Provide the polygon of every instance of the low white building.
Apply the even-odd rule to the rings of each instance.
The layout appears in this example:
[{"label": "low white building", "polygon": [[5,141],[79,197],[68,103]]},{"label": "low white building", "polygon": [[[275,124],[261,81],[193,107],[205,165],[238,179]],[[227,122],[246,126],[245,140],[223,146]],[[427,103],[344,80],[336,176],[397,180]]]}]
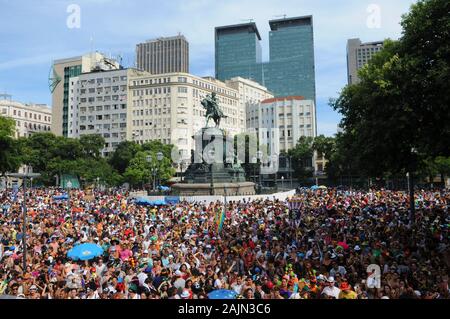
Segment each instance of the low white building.
[{"label": "low white building", "polygon": [[240,77],[235,77],[225,82],[227,86],[233,88],[239,92],[239,124],[240,128],[244,131],[246,130],[246,112],[247,108],[253,105],[258,105],[262,101],[274,97],[274,95],[265,87],[254,81]]},{"label": "low white building", "polygon": [[13,119],[15,122],[15,138],[28,137],[34,133],[41,132],[51,132],[52,112],[50,107],[44,104],[26,104],[11,100],[9,95],[0,95],[0,116],[7,117]]},{"label": "low white building", "polygon": [[316,137],[316,108],[313,100],[306,100],[300,96],[290,96],[288,97],[283,97],[267,99],[258,104],[247,107],[247,129],[256,129],[261,145],[268,145],[271,154],[279,154],[283,151],[287,151],[295,147],[301,136],[312,137]]}]

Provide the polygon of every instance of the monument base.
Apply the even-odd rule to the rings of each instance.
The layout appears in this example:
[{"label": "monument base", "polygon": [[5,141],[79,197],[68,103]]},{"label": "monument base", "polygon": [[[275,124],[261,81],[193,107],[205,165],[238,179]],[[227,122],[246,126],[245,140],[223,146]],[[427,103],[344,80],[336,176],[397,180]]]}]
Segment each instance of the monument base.
[{"label": "monument base", "polygon": [[231,196],[241,196],[254,195],[256,194],[255,187],[255,183],[249,182],[239,182],[237,183],[214,183],[213,188],[213,192],[211,192],[211,184],[202,183],[200,184],[181,184],[181,183],[173,185],[172,188],[177,195],[182,196],[207,196],[211,195],[224,196],[224,195]]}]

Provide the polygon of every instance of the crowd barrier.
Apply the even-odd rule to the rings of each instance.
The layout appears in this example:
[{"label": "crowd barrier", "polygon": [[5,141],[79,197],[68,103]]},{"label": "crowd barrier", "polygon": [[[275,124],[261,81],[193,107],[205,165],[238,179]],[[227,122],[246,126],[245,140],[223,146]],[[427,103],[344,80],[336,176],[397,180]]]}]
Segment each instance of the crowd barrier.
[{"label": "crowd barrier", "polygon": [[[225,196],[162,196],[142,196],[146,199],[151,200],[149,201],[164,200],[170,203],[182,202],[197,203],[209,203],[218,201],[223,202],[225,201]],[[277,200],[284,201],[296,194],[295,190],[285,192],[272,194],[257,195],[245,196],[226,196],[227,202],[238,201],[244,201],[267,200]]]}]

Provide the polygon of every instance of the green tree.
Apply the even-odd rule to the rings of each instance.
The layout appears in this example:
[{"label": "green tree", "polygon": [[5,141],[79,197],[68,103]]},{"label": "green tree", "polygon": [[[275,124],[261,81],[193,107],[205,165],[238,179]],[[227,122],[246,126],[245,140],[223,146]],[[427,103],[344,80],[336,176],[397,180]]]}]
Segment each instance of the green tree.
[{"label": "green tree", "polygon": [[101,157],[101,152],[102,150],[105,146],[105,139],[99,134],[94,134],[90,135],[84,135],[80,137],[80,142],[82,150],[84,156],[95,158],[97,159]]},{"label": "green tree", "polygon": [[314,138],[313,147],[313,149],[319,153],[324,155],[326,159],[330,158],[334,150],[335,146],[335,138],[333,137],[326,137],[323,135],[321,135]]},{"label": "green tree", "polygon": [[313,173],[312,160],[314,153],[314,139],[311,137],[306,137],[302,136],[296,145],[293,149],[289,150],[288,155],[292,157],[292,166],[294,170],[294,174],[296,178],[300,179],[304,179],[312,177]]},{"label": "green tree", "polygon": [[440,156],[436,158],[434,162],[436,170],[441,176],[441,182],[444,183],[445,183],[445,177],[446,177],[450,176],[450,157],[448,157]]},{"label": "green tree", "polygon": [[170,144],[164,144],[161,142],[157,140],[153,140],[146,143],[142,145],[142,150],[151,152],[152,154],[156,154],[159,152],[163,153],[164,157],[168,159],[172,159],[172,151],[174,147],[174,145]]},{"label": "green tree", "polygon": [[411,109],[411,114],[417,120],[412,122],[417,125],[411,132],[419,150],[431,157],[444,156],[450,156],[450,116],[449,108],[450,102],[450,22],[450,0],[421,0],[412,6],[410,12],[403,17],[401,24],[403,28],[403,35],[400,40],[399,55],[402,62],[399,76],[401,81],[398,86],[404,98],[403,106]]},{"label": "green tree", "polygon": [[6,172],[15,172],[20,167],[21,161],[21,156],[19,148],[19,143],[13,138],[15,126],[14,120],[4,117],[0,116],[0,175],[4,176]]},{"label": "green tree", "polygon": [[342,125],[346,142],[351,141],[349,150],[353,155],[352,160],[361,171],[370,176],[382,176],[387,172],[398,174],[417,171],[428,157],[446,156],[450,155],[450,112],[448,112],[450,84],[449,76],[450,36],[448,29],[450,23],[449,2],[445,0],[423,0],[412,6],[411,12],[402,18],[403,36],[398,42],[386,41],[384,49],[374,56],[368,64],[359,73],[361,80],[359,84],[346,87],[337,100],[332,101],[331,105],[343,115]]},{"label": "green tree", "polygon": [[[154,173],[156,170],[156,179],[163,182],[168,180],[173,177],[176,172],[177,171],[173,168],[171,159],[165,156],[161,161],[157,161],[157,152],[146,151],[142,151],[137,153],[131,161],[124,174],[124,180],[134,186],[139,186],[148,183],[154,179],[153,171]],[[152,159],[150,163],[147,160],[147,156],[151,156]]]},{"label": "green tree", "polygon": [[131,160],[135,157],[137,153],[141,151],[142,149],[141,145],[134,142],[124,141],[119,144],[114,152],[109,159],[109,162],[114,169],[120,174],[124,173],[129,165]]}]

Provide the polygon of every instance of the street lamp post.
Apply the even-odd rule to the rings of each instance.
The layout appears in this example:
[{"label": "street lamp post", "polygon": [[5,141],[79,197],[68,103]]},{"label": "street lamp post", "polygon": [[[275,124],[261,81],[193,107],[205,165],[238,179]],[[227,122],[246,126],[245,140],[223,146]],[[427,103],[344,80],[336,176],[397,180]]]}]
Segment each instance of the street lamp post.
[{"label": "street lamp post", "polygon": [[284,181],[285,177],[283,176],[281,177],[282,183],[282,189],[284,192]]},{"label": "street lamp post", "polygon": [[256,170],[257,158],[255,157],[252,158],[253,174],[252,178],[254,183],[256,184]]},{"label": "street lamp post", "polygon": [[418,153],[416,149],[412,147],[411,152],[413,158],[413,162],[414,168],[411,168],[409,174],[409,186],[410,206],[410,221],[411,225],[415,223],[415,199],[414,178],[414,171],[416,163],[416,158]]},{"label": "street lamp post", "polygon": [[22,179],[23,189],[23,201],[22,205],[23,215],[22,238],[23,254],[23,268],[22,270],[24,274],[26,271],[26,260],[27,250],[26,239],[27,217],[27,210],[26,203],[27,199],[26,192],[26,182],[28,178],[37,178],[41,176],[41,174],[35,173],[28,173],[26,174],[10,174],[6,175],[13,178]]},{"label": "street lamp post", "polygon": [[[157,174],[160,173],[161,170],[160,165],[161,167],[161,163],[164,158],[164,154],[162,152],[158,152],[156,156],[157,158],[158,168],[157,166],[156,172]],[[158,184],[161,184],[161,179],[159,178]],[[158,175],[155,175],[155,180],[157,176]]]},{"label": "street lamp post", "polygon": [[289,166],[288,169],[289,167],[288,175],[289,173],[290,183],[291,189],[293,188],[293,184],[292,171],[292,167],[291,156],[288,157],[289,161]]},{"label": "street lamp post", "polygon": [[[152,161],[152,157],[149,155],[147,155],[146,158],[146,162],[150,165]],[[151,174],[149,176],[149,188],[151,184],[151,179],[153,171],[153,170],[152,168]]]},{"label": "street lamp post", "polygon": [[[164,158],[164,154],[162,152],[158,152],[156,155],[158,166],[156,167],[151,167],[151,176],[153,176],[153,191],[156,190],[156,180],[157,174],[160,168],[160,166],[159,168],[161,162]],[[151,164],[153,160],[151,155],[148,155],[146,158],[147,163]]]},{"label": "street lamp post", "polygon": [[263,153],[262,151],[258,151],[257,154],[257,158],[260,170],[259,173],[259,188],[260,194],[262,191],[262,163]]}]

